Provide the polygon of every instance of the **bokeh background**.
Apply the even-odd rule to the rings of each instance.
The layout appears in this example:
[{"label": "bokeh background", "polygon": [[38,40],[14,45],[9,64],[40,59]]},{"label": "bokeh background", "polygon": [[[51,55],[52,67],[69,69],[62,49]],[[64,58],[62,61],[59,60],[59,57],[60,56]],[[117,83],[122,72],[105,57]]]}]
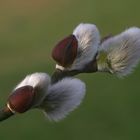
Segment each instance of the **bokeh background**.
[{"label": "bokeh background", "polygon": [[[8,95],[16,84],[28,74],[35,72],[45,72],[52,74],[54,70],[55,63],[51,57],[51,50],[57,42],[65,36],[71,34],[73,29],[81,22],[87,22],[96,24],[101,33],[102,37],[111,33],[116,34],[131,26],[140,26],[140,0],[105,0],[107,1],[99,0],[1,0],[0,3],[0,107],[4,105]],[[140,66],[138,66],[134,72],[134,73],[124,79],[119,79],[111,75],[98,73],[94,74],[84,74],[77,76],[87,84],[87,94],[81,106],[62,121],[57,123],[50,122],[44,117],[43,113],[37,110],[33,110],[24,114],[15,116],[6,121],[0,123],[0,140],[88,140],[86,139],[95,140],[136,140],[140,139]]]}]

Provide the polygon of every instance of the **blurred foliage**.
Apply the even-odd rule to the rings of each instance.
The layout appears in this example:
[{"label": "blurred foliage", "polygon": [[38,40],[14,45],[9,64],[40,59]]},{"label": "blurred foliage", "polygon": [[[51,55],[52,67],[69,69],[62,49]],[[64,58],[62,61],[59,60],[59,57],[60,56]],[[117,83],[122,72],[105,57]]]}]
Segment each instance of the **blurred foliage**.
[{"label": "blurred foliage", "polygon": [[[116,0],[118,1],[108,0],[104,1],[98,0],[60,0],[56,1],[52,0],[7,0],[3,1],[1,0],[0,3],[0,88],[0,106],[3,106],[8,95],[16,84],[28,74],[35,72],[46,72],[50,74],[53,72],[55,63],[51,57],[51,50],[57,42],[65,36],[71,34],[73,29],[81,22],[88,22],[96,24],[100,31],[102,36],[112,33],[112,34],[116,34],[131,26],[140,26],[140,7],[139,9],[140,1],[138,0]],[[140,127],[140,113],[139,109],[140,105],[140,88],[139,84],[140,80],[140,67],[137,67],[133,74],[123,79],[118,79],[110,75],[98,73],[87,75],[89,74],[78,75],[79,78],[86,82],[87,86],[87,94],[85,99],[81,106],[62,121],[58,123],[49,122],[39,110],[33,110],[24,114],[13,117],[8,120],[1,123],[0,126],[0,140],[47,140],[84,140],[88,139],[92,140],[131,140],[140,139],[139,131]]]}]

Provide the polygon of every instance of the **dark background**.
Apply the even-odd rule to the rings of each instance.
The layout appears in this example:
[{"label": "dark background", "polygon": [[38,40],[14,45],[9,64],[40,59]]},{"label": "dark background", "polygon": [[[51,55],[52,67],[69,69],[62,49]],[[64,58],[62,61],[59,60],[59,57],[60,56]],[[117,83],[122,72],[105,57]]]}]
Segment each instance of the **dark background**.
[{"label": "dark background", "polygon": [[[23,79],[28,74],[35,72],[45,72],[52,74],[55,64],[51,57],[51,50],[57,42],[65,36],[71,34],[74,28],[81,22],[87,22],[96,24],[100,31],[102,37],[111,33],[116,34],[132,26],[140,26],[140,0],[105,0],[107,1],[99,0],[53,0],[1,0],[0,3],[0,107],[4,105],[9,94],[19,81]],[[95,140],[136,140],[140,139],[140,88],[139,84],[140,80],[140,65],[135,70],[133,74],[123,79],[119,79],[111,75],[98,73],[94,74],[85,74],[77,76],[87,84],[87,94],[81,106],[62,121],[57,123],[50,122],[46,119],[41,111],[35,110],[30,111],[24,114],[15,116],[6,121],[0,123],[0,140],[88,140],[86,139]]]}]

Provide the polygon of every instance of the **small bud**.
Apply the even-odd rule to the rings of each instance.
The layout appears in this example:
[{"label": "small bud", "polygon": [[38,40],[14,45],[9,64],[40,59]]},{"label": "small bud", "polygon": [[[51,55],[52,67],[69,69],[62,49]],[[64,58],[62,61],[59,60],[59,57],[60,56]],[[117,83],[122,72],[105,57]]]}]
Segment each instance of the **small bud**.
[{"label": "small bud", "polygon": [[52,56],[55,61],[60,65],[64,67],[67,67],[71,65],[75,59],[77,55],[78,43],[78,42],[75,36],[73,35],[71,35],[67,37],[59,42],[55,47],[52,52]]},{"label": "small bud", "polygon": [[22,87],[21,87],[17,89],[14,91],[13,92],[9,97],[8,102],[7,104],[9,108],[12,112],[16,112],[21,113],[25,112],[31,108],[32,106],[33,99],[34,97],[34,92],[35,94],[33,87],[31,86],[24,86]]}]

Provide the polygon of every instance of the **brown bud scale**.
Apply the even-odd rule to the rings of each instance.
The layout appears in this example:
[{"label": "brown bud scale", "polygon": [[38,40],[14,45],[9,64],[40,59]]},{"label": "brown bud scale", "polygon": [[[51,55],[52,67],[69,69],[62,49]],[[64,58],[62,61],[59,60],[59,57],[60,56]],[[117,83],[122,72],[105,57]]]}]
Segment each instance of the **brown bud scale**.
[{"label": "brown bud scale", "polygon": [[75,36],[73,35],[71,35],[67,37],[60,41],[55,47],[52,52],[52,56],[55,61],[60,65],[64,67],[67,67],[71,65],[75,59],[77,55],[78,43],[78,42]]},{"label": "brown bud scale", "polygon": [[21,87],[17,89],[14,91],[13,92],[9,97],[8,99],[8,103],[6,104],[9,104],[10,108],[14,111],[20,113],[22,113],[28,110],[32,107],[32,104],[34,96],[34,88],[31,86],[25,86]]}]

